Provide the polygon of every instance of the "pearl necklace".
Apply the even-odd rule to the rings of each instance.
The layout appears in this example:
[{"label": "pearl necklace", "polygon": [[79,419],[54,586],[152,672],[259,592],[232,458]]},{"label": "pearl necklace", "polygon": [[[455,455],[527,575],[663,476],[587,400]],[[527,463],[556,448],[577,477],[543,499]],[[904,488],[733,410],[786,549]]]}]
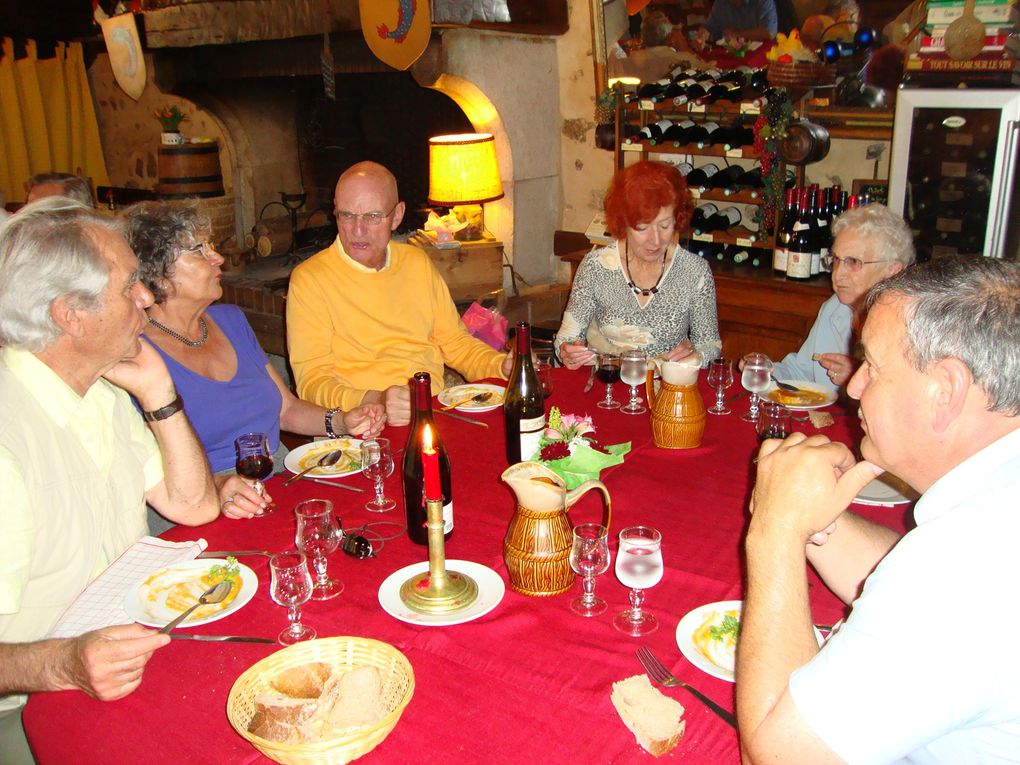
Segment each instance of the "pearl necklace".
[{"label": "pearl necklace", "polygon": [[166,334],[192,348],[200,348],[206,343],[208,336],[208,329],[207,324],[203,317],[199,316],[200,336],[199,340],[193,340],[163,324],[150,316],[148,318],[149,323]]},{"label": "pearl necklace", "polygon": [[657,294],[661,282],[664,274],[667,256],[669,249],[668,245],[664,251],[660,273],[654,286],[646,289],[638,287],[633,280],[629,259],[629,247],[625,244],[625,255],[628,278],[627,283],[635,295],[646,297]]}]

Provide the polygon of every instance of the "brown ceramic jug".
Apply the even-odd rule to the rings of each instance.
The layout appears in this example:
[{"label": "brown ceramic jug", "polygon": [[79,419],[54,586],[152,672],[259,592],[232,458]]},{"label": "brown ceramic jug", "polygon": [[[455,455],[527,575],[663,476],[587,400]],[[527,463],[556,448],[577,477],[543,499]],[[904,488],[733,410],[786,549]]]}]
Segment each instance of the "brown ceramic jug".
[{"label": "brown ceramic jug", "polygon": [[535,462],[521,462],[506,468],[501,477],[515,493],[517,505],[504,539],[503,550],[511,588],[525,595],[544,597],[563,593],[573,586],[576,577],[569,564],[573,527],[567,514],[568,508],[592,488],[600,489],[604,499],[603,524],[608,530],[611,518],[611,502],[608,491],[601,481],[591,479],[569,492],[561,477],[543,464]]},{"label": "brown ceramic jug", "polygon": [[691,364],[682,365],[676,362],[661,362],[659,366],[663,378],[657,392],[650,371],[646,383],[646,392],[651,412],[651,422],[654,441],[658,447],[673,449],[695,448],[701,445],[706,421],[706,413],[702,398],[697,386],[697,368],[692,360]]}]

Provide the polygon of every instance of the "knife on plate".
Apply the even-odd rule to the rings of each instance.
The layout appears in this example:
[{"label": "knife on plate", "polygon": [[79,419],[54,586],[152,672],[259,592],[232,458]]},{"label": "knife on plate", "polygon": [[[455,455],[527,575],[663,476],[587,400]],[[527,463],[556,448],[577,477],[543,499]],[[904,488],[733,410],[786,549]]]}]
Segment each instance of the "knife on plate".
[{"label": "knife on plate", "polygon": [[236,551],[204,551],[197,556],[197,558],[219,558],[236,557],[257,555],[270,556],[273,554],[265,550],[238,550]]},{"label": "knife on plate", "polygon": [[204,641],[217,642],[238,642],[268,644],[275,644],[276,640],[267,638],[243,636],[227,636],[205,635],[197,635],[172,632],[170,635],[171,639]]},{"label": "knife on plate", "polygon": [[487,428],[489,427],[488,423],[477,420],[453,412],[440,410],[433,410],[444,416],[459,420],[479,426]]},{"label": "knife on plate", "polygon": [[597,363],[593,363],[589,376],[585,384],[583,389],[583,393],[589,393],[593,387],[595,381],[595,377],[597,369]]},{"label": "knife on plate", "polygon": [[365,489],[337,482],[333,480],[305,476],[301,478],[301,482],[312,482],[336,488],[345,489],[351,491],[364,493]]}]

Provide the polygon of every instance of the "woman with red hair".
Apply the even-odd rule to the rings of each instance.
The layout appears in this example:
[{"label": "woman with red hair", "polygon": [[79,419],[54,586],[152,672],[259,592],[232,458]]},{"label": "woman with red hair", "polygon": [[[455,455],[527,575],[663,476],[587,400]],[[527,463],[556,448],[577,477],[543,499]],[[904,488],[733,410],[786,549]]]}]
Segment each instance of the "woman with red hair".
[{"label": "woman with red hair", "polygon": [[579,266],[565,313],[555,342],[561,361],[572,370],[593,360],[594,352],[616,353],[638,348],[667,360],[679,360],[699,351],[705,364],[721,352],[713,277],[706,261],[679,246],[678,234],[688,223],[694,206],[682,174],[672,165],[655,161],[640,161],[617,173],[611,183],[604,203],[608,230],[618,241],[590,252]]}]

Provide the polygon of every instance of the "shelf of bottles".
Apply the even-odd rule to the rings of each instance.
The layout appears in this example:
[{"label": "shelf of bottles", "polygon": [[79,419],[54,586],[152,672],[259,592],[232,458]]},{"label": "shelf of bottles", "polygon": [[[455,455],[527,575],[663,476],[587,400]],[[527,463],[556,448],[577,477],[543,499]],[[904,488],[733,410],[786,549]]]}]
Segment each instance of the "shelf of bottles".
[{"label": "shelf of bottles", "polygon": [[640,84],[634,93],[618,93],[617,164],[622,168],[628,154],[635,153],[646,159],[650,155],[676,165],[685,176],[696,206],[689,228],[681,234],[686,247],[707,257],[755,266],[771,264],[775,235],[758,231],[756,211],[763,202],[763,180],[758,162],[760,154],[754,147],[754,123],[767,103],[769,86],[765,69],[694,70],[680,65],[660,81]]},{"label": "shelf of bottles", "polygon": [[791,279],[805,281],[815,278],[827,278],[831,267],[827,262],[833,239],[831,226],[834,220],[843,212],[868,203],[869,199],[848,195],[839,185],[821,189],[817,183],[810,186],[790,188],[786,191],[785,209],[778,229],[771,265],[773,272]]}]

